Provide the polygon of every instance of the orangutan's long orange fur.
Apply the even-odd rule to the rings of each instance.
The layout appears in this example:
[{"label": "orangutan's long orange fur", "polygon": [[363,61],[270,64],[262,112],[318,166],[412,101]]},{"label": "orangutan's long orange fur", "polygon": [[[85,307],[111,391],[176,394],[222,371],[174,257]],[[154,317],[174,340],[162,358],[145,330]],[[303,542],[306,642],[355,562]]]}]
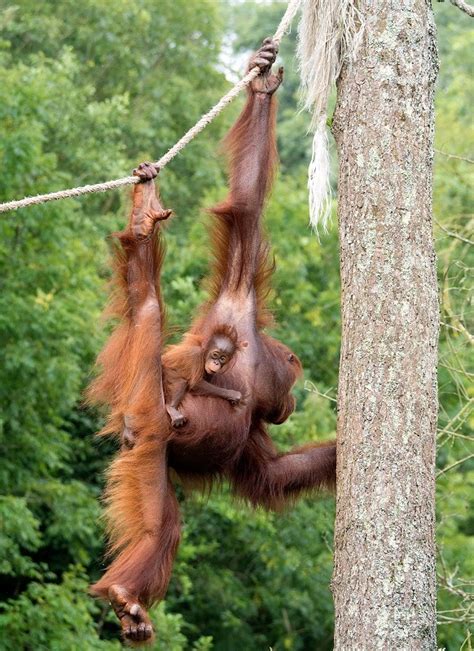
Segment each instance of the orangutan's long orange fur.
[{"label": "orangutan's long orange fur", "polygon": [[[268,245],[262,234],[261,215],[277,163],[275,136],[275,101],[272,94],[280,81],[271,74],[252,84],[244,110],[225,141],[230,155],[230,190],[228,198],[214,209],[212,244],[215,259],[209,284],[210,296],[181,343],[163,352],[163,304],[160,292],[160,271],[162,263],[161,226],[157,221],[153,236],[145,240],[134,237],[133,221],[143,208],[143,194],[152,190],[136,185],[130,224],[118,237],[122,247],[116,249],[114,293],[110,311],[120,322],[98,359],[101,373],[89,389],[89,400],[107,404],[111,410],[102,434],[120,433],[124,415],[131,415],[136,441],[134,449],[121,451],[108,471],[106,498],[110,551],[116,557],[102,578],[92,588],[93,594],[106,599],[113,583],[124,587],[139,603],[148,606],[165,595],[180,534],[179,511],[169,471],[185,485],[211,482],[214,477],[228,478],[236,494],[253,504],[275,509],[304,492],[333,484],[335,475],[335,443],[309,444],[285,454],[278,453],[268,433],[267,423],[282,423],[295,408],[291,388],[302,370],[298,358],[283,344],[262,331],[271,322],[266,303],[273,264],[269,262]],[[226,401],[212,396],[187,394],[180,407],[188,420],[184,428],[172,430],[164,407],[163,376],[166,384],[167,368],[180,366],[192,382],[202,377],[202,346],[217,327],[234,327],[240,340],[249,342],[229,370],[212,381],[247,396],[245,407],[237,410]]]}]

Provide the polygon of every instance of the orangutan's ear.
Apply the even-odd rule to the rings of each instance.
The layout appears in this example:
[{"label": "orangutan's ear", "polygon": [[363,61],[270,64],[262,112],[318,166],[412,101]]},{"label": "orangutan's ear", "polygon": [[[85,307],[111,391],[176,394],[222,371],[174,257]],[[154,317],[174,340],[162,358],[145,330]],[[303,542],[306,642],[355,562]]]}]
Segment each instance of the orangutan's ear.
[{"label": "orangutan's ear", "polygon": [[240,346],[238,347],[242,349],[248,347],[248,341],[240,341],[238,345]]}]

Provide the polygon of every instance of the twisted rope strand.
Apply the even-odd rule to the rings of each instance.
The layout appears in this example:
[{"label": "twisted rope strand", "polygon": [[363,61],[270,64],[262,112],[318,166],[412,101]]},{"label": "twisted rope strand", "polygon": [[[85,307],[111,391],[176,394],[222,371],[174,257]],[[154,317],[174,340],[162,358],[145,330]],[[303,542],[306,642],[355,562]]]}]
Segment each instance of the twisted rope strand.
[{"label": "twisted rope strand", "polygon": [[[210,123],[220,114],[222,110],[234,100],[242,90],[261,73],[259,67],[254,67],[229,91],[224,95],[214,107],[200,118],[196,124],[185,133],[179,141],[154,164],[160,170],[165,166]],[[32,196],[0,204],[0,213],[50,201],[70,198],[86,194],[102,192],[128,185],[137,184],[141,180],[135,176],[128,176],[122,178],[100,183],[82,186],[41,195]],[[289,29],[292,21],[299,7],[301,0],[290,0],[286,10],[272,40],[279,44],[284,35]]]}]

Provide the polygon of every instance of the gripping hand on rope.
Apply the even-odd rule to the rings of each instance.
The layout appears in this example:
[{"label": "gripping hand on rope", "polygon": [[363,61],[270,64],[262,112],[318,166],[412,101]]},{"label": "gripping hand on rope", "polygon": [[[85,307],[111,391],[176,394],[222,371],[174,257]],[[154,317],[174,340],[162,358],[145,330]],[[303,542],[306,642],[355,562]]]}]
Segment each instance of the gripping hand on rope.
[{"label": "gripping hand on rope", "polygon": [[133,175],[138,177],[140,181],[135,191],[135,199],[131,224],[131,229],[133,234],[137,239],[142,240],[149,238],[153,234],[155,222],[168,219],[172,212],[171,210],[163,210],[157,197],[154,182],[159,170],[155,164],[146,161],[133,170]]},{"label": "gripping hand on rope", "polygon": [[264,40],[260,49],[254,54],[249,63],[248,72],[257,66],[260,70],[260,74],[254,80],[250,82],[250,87],[253,92],[271,95],[277,90],[282,81],[284,71],[283,66],[279,68],[277,74],[272,74],[271,69],[278,53],[278,44],[269,37]]}]

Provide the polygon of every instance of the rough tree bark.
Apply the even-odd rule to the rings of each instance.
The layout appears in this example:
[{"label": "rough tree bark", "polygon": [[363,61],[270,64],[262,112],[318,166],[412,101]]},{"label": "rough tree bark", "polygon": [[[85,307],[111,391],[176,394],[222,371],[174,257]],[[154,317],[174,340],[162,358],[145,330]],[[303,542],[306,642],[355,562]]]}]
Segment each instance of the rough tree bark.
[{"label": "rough tree bark", "polygon": [[436,650],[435,607],[434,481],[437,404],[436,370],[437,362],[438,308],[431,208],[433,96],[437,67],[434,20],[429,0],[359,0],[358,5],[366,27],[356,62],[343,70],[338,87],[338,101],[333,128],[340,156],[339,195],[340,247],[342,291],[342,342],[339,390],[337,507],[333,588],[336,614],[335,650]]}]

